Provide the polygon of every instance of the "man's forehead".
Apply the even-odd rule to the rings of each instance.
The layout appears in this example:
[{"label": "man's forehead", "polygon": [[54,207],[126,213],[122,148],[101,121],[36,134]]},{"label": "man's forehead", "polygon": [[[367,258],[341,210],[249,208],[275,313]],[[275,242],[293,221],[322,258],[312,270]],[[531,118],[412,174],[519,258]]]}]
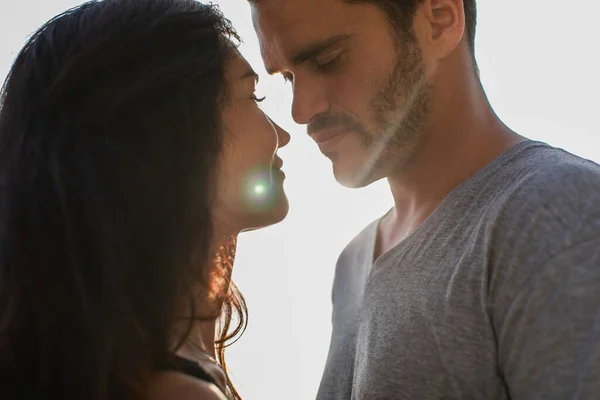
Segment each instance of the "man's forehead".
[{"label": "man's forehead", "polygon": [[270,21],[276,20],[283,24],[288,24],[297,20],[302,20],[306,22],[312,20],[343,19],[356,10],[357,6],[370,4],[367,2],[353,2],[346,0],[250,0],[251,9],[254,17],[259,16]]},{"label": "man's forehead", "polygon": [[320,5],[325,5],[330,2],[340,2],[344,0],[250,0],[250,3],[253,9],[260,10],[264,12],[278,12],[297,11],[300,9],[307,7],[314,7]]},{"label": "man's forehead", "polygon": [[276,64],[293,60],[298,53],[307,47],[330,39],[335,36],[349,34],[354,23],[350,7],[341,0],[258,0],[257,4],[253,5],[253,19],[265,62]]}]

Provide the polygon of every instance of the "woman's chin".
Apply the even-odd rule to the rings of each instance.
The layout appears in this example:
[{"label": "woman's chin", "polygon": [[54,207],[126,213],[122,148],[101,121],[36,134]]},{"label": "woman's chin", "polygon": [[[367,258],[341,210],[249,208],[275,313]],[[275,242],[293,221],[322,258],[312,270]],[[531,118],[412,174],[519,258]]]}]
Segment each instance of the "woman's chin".
[{"label": "woman's chin", "polygon": [[284,193],[281,198],[276,207],[271,210],[270,216],[272,221],[269,225],[277,224],[282,221],[287,217],[289,210],[289,203],[287,198]]},{"label": "woman's chin", "polygon": [[277,224],[283,221],[289,213],[289,205],[287,197],[284,194],[277,202],[273,204],[267,209],[247,215],[244,231],[251,231],[263,228]]}]

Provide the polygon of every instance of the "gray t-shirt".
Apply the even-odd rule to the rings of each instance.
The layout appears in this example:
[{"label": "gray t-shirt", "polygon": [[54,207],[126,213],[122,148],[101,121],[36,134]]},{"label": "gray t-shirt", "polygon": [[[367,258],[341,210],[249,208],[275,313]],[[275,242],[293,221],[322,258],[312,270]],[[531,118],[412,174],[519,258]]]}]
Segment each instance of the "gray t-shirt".
[{"label": "gray t-shirt", "polygon": [[496,400],[563,400],[600,399],[600,166],[540,142],[526,141],[514,146],[453,190],[413,234],[372,263],[377,226],[377,220],[357,236],[342,253],[337,264],[333,292],[333,330],[329,354],[317,400],[375,400],[392,399],[415,400],[459,399]]}]

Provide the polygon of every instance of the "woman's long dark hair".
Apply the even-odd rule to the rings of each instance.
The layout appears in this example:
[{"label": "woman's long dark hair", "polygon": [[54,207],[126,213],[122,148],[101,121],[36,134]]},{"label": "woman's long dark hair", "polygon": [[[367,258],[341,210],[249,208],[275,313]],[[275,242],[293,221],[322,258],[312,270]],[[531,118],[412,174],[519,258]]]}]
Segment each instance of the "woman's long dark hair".
[{"label": "woman's long dark hair", "polygon": [[[5,399],[75,399],[98,400],[143,398],[151,376],[172,357],[172,326],[178,315],[182,299],[199,276],[207,276],[212,236],[211,205],[214,188],[214,170],[221,149],[219,104],[225,90],[224,67],[229,49],[226,38],[236,34],[216,8],[188,0],[108,0],[90,2],[55,17],[32,36],[17,58],[2,89],[0,111],[0,398]],[[193,252],[208,262],[199,265],[189,263]]]}]

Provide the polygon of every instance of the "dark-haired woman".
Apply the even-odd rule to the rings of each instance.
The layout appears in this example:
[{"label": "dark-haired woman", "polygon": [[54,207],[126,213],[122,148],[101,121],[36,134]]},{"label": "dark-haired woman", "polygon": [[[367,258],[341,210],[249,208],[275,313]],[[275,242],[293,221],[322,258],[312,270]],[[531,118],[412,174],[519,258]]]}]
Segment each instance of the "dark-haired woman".
[{"label": "dark-haired woman", "polygon": [[110,0],[89,2],[61,14],[39,29],[20,52],[3,87],[0,110],[0,399],[80,399],[91,400],[146,399],[240,399],[227,375],[223,352],[228,341],[244,330],[245,303],[230,280],[237,233],[282,221],[288,210],[278,149],[288,143],[290,137],[260,111],[255,91],[255,74],[235,48],[236,34],[216,8],[190,0]]}]

